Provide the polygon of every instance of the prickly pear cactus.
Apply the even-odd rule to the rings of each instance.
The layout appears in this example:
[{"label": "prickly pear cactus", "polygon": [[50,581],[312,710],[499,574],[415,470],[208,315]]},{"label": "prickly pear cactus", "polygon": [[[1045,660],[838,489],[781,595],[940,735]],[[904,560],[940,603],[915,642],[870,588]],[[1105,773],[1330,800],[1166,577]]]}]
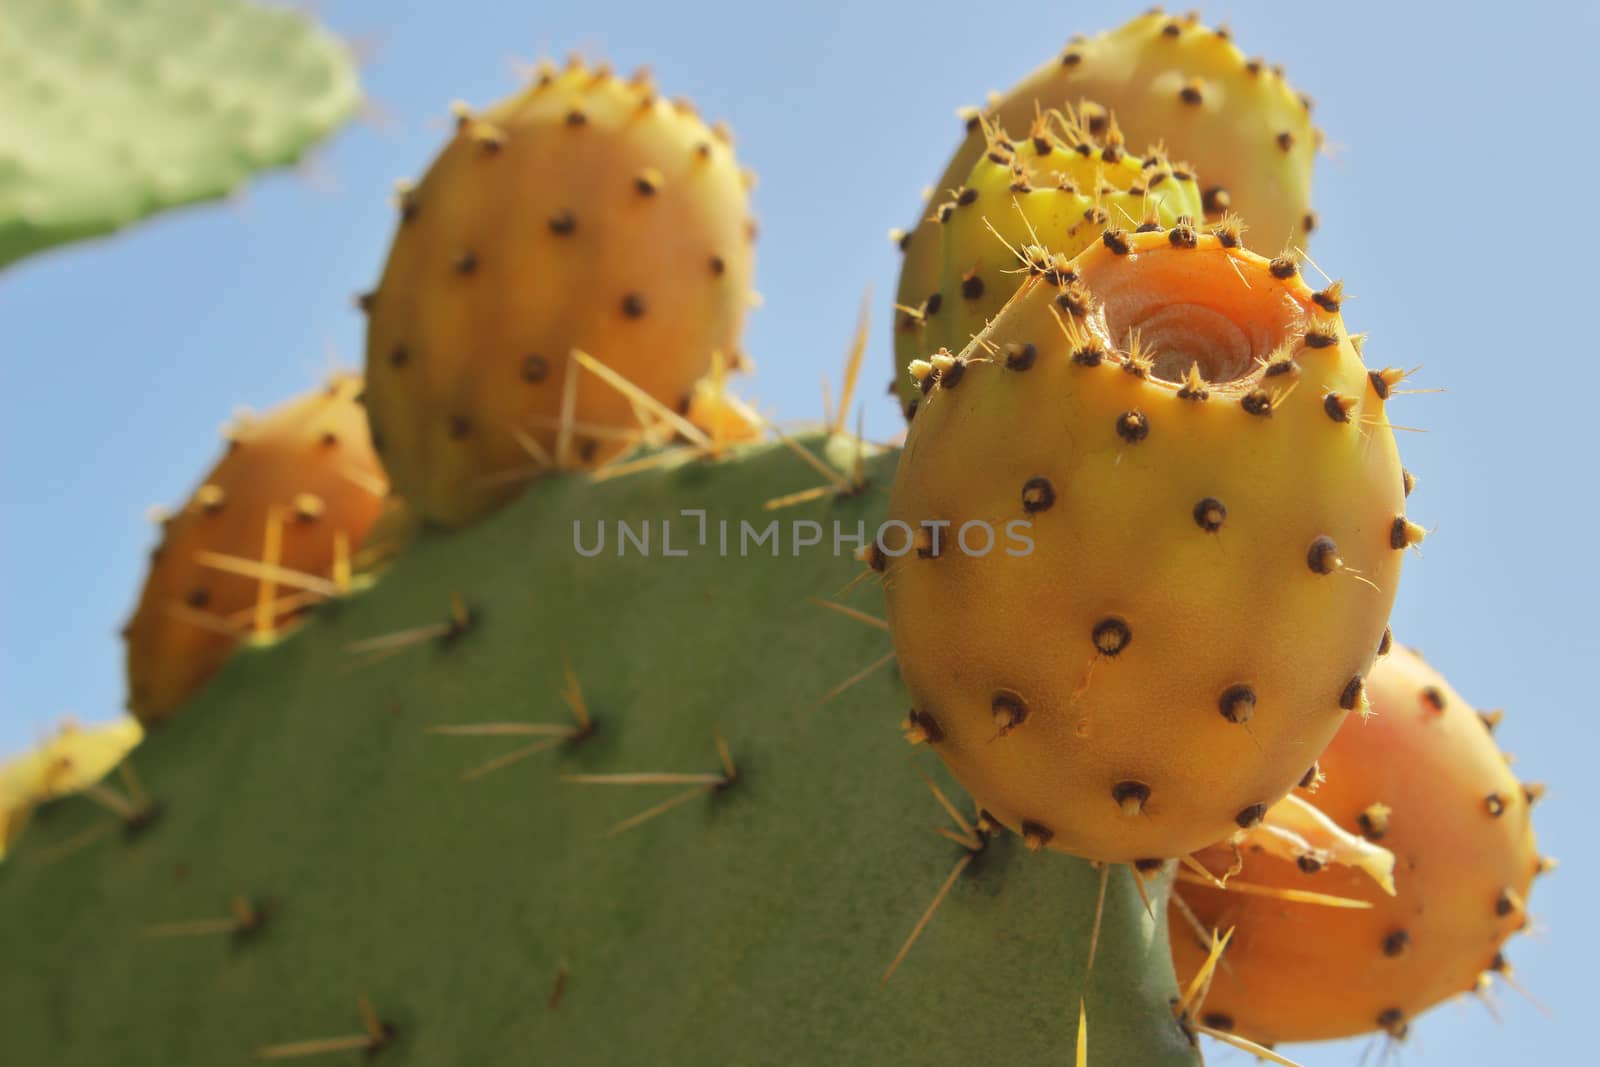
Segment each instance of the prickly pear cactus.
[{"label": "prickly pear cactus", "polygon": [[[1367,683],[1374,716],[1347,722],[1320,759],[1320,773],[1296,792],[1345,829],[1393,852],[1397,862],[1392,893],[1354,866],[1273,855],[1246,848],[1236,878],[1255,887],[1329,896],[1369,905],[1356,909],[1228,891],[1192,881],[1179,889],[1184,908],[1203,929],[1234,930],[1205,1002],[1203,1022],[1261,1041],[1310,1041],[1381,1030],[1401,1038],[1413,1017],[1446,998],[1479,991],[1511,973],[1503,944],[1529,921],[1526,907],[1532,879],[1551,865],[1536,852],[1529,810],[1543,790],[1517,781],[1491,736],[1499,715],[1479,713],[1415,653],[1398,645],[1376,665]],[[1181,909],[1174,914],[1174,954],[1181,975],[1193,974],[1206,956]],[[1231,849],[1202,852],[1200,860],[1220,875],[1236,865]]]},{"label": "prickly pear cactus", "polygon": [[176,712],[221,665],[241,641],[292,623],[320,599],[347,591],[358,563],[368,562],[377,546],[362,554],[368,533],[385,509],[386,481],[369,444],[358,376],[340,374],[319,389],[259,416],[242,415],[227,427],[225,453],[179,510],[160,518],[161,532],[136,609],[125,627],[129,711],[150,723]]},{"label": "prickly pear cactus", "polygon": [[1065,262],[1096,241],[1108,226],[1131,230],[1147,222],[1161,228],[1202,218],[1201,198],[1194,174],[1156,154],[1144,159],[1128,152],[1116,130],[1096,139],[1073,111],[1042,115],[1016,136],[990,126],[986,150],[960,187],[934,209],[935,228],[921,238],[937,240],[940,267],[936,286],[915,305],[897,309],[896,352],[901,368],[943,349],[958,354],[1012,295],[1023,278],[1029,250],[1047,245],[1050,258]]},{"label": "prickly pear cactus", "polygon": [[[738,337],[751,292],[753,228],[742,174],[725,129],[706,125],[686,102],[664,99],[645,74],[623,81],[605,68],[572,64],[563,70],[544,69],[525,90],[479,114],[460,110],[457,132],[419,183],[400,192],[398,229],[379,286],[362,300],[370,315],[367,342],[368,396],[374,442],[397,488],[427,521],[458,527],[515,496],[539,470],[600,464],[637,442],[649,414],[638,395],[677,410],[720,353],[730,367],[738,367]],[[580,370],[574,348],[604,366],[599,373]],[[603,375],[606,367],[627,381],[621,388]]]},{"label": "prickly pear cactus", "polygon": [[[367,590],[335,603],[271,647],[241,649],[200,696],[133,754],[138,777],[164,812],[140,834],[71,845],[112,818],[86,800],[51,804],[0,872],[0,1025],[11,1060],[59,1067],[241,1062],[253,1056],[368,1048],[380,1064],[547,1063],[891,1063],[966,1064],[1003,1052],[1008,1062],[1071,1062],[1084,997],[1090,1063],[1196,1067],[1198,1058],[1168,1006],[1176,992],[1162,922],[1147,912],[1127,870],[1112,871],[1095,968],[1083,975],[1100,875],[1080,860],[1026,856],[1016,838],[995,837],[975,855],[928,831],[946,817],[916,774],[897,732],[872,712],[906,697],[887,669],[823,699],[888,650],[882,631],[818,606],[858,570],[848,551],[791,550],[790,522],[876,526],[896,456],[869,459],[865,492],[774,512],[767,498],[814,485],[815,475],[782,447],[755,447],[722,464],[696,463],[591,485],[584,477],[545,479],[519,503],[465,532],[423,535]],[[943,904],[886,985],[880,978],[953,865],[972,855]],[[652,556],[618,548],[616,522],[651,531]],[[780,539],[739,552],[741,521],[762,532],[777,519]],[[606,523],[606,547],[591,559],[575,553],[574,522],[587,552]],[[707,509],[705,543],[680,509]],[[717,548],[720,521],[734,530],[727,558]],[[361,994],[374,1007],[369,1030],[356,1006]],[[1149,883],[1157,917],[1166,889]]]},{"label": "prickly pear cactus", "polygon": [[1423,532],[1404,517],[1403,475],[1384,407],[1394,375],[1367,371],[1340,320],[1337,286],[1313,293],[1290,259],[1269,260],[1241,248],[1226,227],[1203,235],[1186,223],[1158,233],[1109,230],[1065,271],[1038,271],[964,354],[912,365],[925,394],[896,477],[889,514],[906,531],[877,552],[893,639],[913,704],[907,732],[936,751],[980,805],[1032,843],[1115,863],[1182,855],[1250,827],[1297,782],[1346,717],[1365,708],[1364,681],[1385,630],[1404,552]]},{"label": "prickly pear cactus", "polygon": [[[1135,153],[1159,144],[1173,161],[1182,161],[1199,176],[1207,221],[1216,222],[1229,209],[1243,218],[1247,245],[1270,256],[1306,241],[1316,221],[1311,209],[1311,170],[1322,138],[1310,121],[1310,100],[1289,86],[1281,69],[1242,53],[1226,30],[1202,26],[1194,16],[1172,16],[1155,9],[1112,31],[1078,38],[987,107],[967,114],[967,133],[934,188],[941,191],[958,186],[986,149],[985,125],[1025,129],[1039,110],[1072,106],[1092,134],[1105,135],[1115,126]],[[925,209],[903,246],[905,253],[897,301],[913,308],[935,288],[941,264],[936,216]],[[915,398],[903,381],[904,361],[897,350],[896,382],[904,408]],[[1053,235],[1040,232],[1044,243],[1053,247]]]},{"label": "prickly pear cactus", "polygon": [[6,0],[0,20],[0,153],[0,266],[52,245],[110,232],[158,210],[226,195],[256,171],[292,162],[353,114],[361,96],[348,48],[295,11],[236,0]]}]

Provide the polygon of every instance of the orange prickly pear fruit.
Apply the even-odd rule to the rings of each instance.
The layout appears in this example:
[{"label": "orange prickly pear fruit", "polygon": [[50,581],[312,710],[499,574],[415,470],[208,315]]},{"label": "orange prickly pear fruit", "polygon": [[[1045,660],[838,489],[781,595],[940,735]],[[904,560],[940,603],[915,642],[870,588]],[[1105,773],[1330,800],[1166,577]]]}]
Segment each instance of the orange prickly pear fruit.
[{"label": "orange prickly pear fruit", "polygon": [[[1518,782],[1491,736],[1493,719],[1482,716],[1415,653],[1398,645],[1373,668],[1366,685],[1374,715],[1345,723],[1298,793],[1345,829],[1392,852],[1397,862],[1392,896],[1359,869],[1243,848],[1236,878],[1254,887],[1325,894],[1371,905],[1360,910],[1184,884],[1174,908],[1173,953],[1180,978],[1195,973],[1206,954],[1185,932],[1190,922],[1234,931],[1203,1008],[1203,1022],[1261,1042],[1322,1040],[1382,1030],[1401,1037],[1413,1017],[1455,994],[1477,991],[1491,975],[1508,971],[1502,946],[1527,923],[1526,904],[1532,880],[1546,865],[1536,850],[1529,811],[1541,788]],[[1214,872],[1237,866],[1234,849],[1220,845],[1198,856]]]},{"label": "orange prickly pear fruit", "polygon": [[560,72],[544,68],[526,89],[478,114],[461,111],[457,130],[420,182],[400,195],[400,221],[379,286],[363,300],[369,314],[366,361],[373,441],[399,495],[425,520],[448,526],[468,524],[516,494],[520,484],[504,475],[528,466],[530,453],[552,466],[595,466],[629,447],[642,434],[639,401],[579,366],[571,354],[580,349],[671,410],[683,404],[718,352],[738,370],[738,337],[751,294],[753,224],[747,202],[748,175],[740,171],[725,129],[707,126],[687,103],[667,101],[643,75],[628,81],[575,63]]},{"label": "orange prickly pear fruit", "polygon": [[936,226],[924,238],[937,243],[938,270],[934,287],[897,311],[896,354],[901,368],[940,350],[959,353],[1018,288],[1031,255],[1040,269],[1066,262],[1099,239],[1108,227],[1130,231],[1147,222],[1162,228],[1202,217],[1201,197],[1194,173],[1156,154],[1143,159],[1128,152],[1115,129],[1097,139],[1071,110],[1040,115],[1017,136],[986,125],[987,146],[959,187],[933,209]]},{"label": "orange prickly pear fruit", "polygon": [[[938,198],[959,186],[986,149],[985,125],[1025,129],[1039,111],[1073,105],[1090,133],[1101,137],[1115,128],[1136,153],[1158,144],[1172,160],[1181,160],[1199,176],[1207,220],[1215,222],[1229,209],[1244,218],[1250,246],[1271,254],[1306,240],[1316,221],[1311,209],[1312,167],[1321,139],[1310,118],[1310,100],[1289,86],[1280,69],[1243,54],[1226,30],[1203,27],[1194,16],[1174,17],[1155,10],[1095,37],[1075,37],[1064,50],[984,108],[966,111],[967,134],[934,187]],[[897,303],[913,308],[937,286],[940,268],[936,214],[926,210],[902,245],[905,252]],[[902,385],[901,400],[908,407],[914,394]]]},{"label": "orange prickly pear fruit", "polygon": [[354,552],[384,509],[385,482],[369,443],[358,375],[339,375],[321,389],[229,427],[227,450],[183,507],[165,520],[136,609],[124,630],[130,711],[147,725],[173,714],[215,671],[252,629],[271,628],[297,616],[319,597],[288,579],[272,582],[278,591],[264,601],[260,569],[251,574],[250,560],[275,566],[338,586]]},{"label": "orange prickly pear fruit", "polygon": [[1403,474],[1384,410],[1389,378],[1368,374],[1337,313],[1336,287],[1313,293],[1290,259],[1269,260],[1239,247],[1231,230],[1200,234],[1186,224],[1162,232],[1109,231],[1065,270],[1036,272],[964,353],[912,364],[925,396],[908,434],[874,563],[882,568],[888,621],[912,705],[908,735],[929,743],[984,809],[1034,844],[1113,863],[1182,855],[1258,823],[1269,806],[1288,793],[1347,717],[1365,708],[1364,681],[1385,630],[1405,548],[1423,535],[1404,515]]}]

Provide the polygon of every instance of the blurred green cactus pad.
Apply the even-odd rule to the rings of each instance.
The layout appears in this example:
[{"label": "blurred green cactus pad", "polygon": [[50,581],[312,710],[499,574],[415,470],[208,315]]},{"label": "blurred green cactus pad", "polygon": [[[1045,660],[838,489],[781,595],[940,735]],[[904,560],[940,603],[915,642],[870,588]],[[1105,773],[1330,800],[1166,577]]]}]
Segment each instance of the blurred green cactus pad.
[{"label": "blurred green cactus pad", "polygon": [[111,232],[159,210],[225,196],[256,171],[293,162],[354,113],[361,96],[352,56],[344,43],[294,10],[265,8],[239,0],[6,0],[0,12],[0,177],[0,267],[54,245]]}]

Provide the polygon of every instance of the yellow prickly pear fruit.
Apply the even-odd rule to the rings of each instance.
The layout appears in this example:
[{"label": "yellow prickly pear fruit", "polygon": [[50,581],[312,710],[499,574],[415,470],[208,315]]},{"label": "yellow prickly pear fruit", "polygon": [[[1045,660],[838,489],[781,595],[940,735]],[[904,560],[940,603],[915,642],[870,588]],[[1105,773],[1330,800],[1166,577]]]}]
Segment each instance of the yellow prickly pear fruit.
[{"label": "yellow prickly pear fruit", "polygon": [[[986,149],[985,124],[1014,129],[1026,128],[1039,110],[1074,105],[1091,135],[1105,135],[1115,126],[1135,152],[1157,144],[1174,160],[1184,160],[1199,176],[1207,219],[1217,221],[1228,209],[1243,217],[1251,247],[1274,254],[1292,243],[1304,243],[1316,220],[1311,208],[1311,172],[1321,138],[1311,121],[1309,99],[1289,86],[1281,69],[1248,57],[1234,44],[1227,30],[1206,28],[1193,16],[1174,17],[1155,10],[1098,36],[1074,38],[1064,50],[983,109],[966,112],[967,134],[934,187],[939,195],[959,185]],[[916,228],[902,243],[905,255],[897,301],[913,308],[935,288],[940,270],[939,239],[931,211],[924,210]],[[901,386],[902,403],[908,406],[913,394]]]},{"label": "yellow prickly pear fruit", "polygon": [[457,130],[419,183],[400,194],[400,221],[379,286],[368,296],[367,377],[373,440],[396,489],[423,519],[452,527],[471,522],[516,494],[520,484],[506,473],[529,467],[530,454],[561,467],[599,464],[637,441],[642,431],[639,402],[573,362],[573,350],[585,352],[670,409],[680,407],[719,351],[737,369],[739,333],[751,293],[753,227],[747,203],[748,176],[739,169],[725,129],[708,127],[687,103],[667,101],[644,76],[628,81],[575,63],[560,72],[544,69],[526,89],[476,115],[461,111]]},{"label": "yellow prickly pear fruit", "polygon": [[713,379],[704,379],[694,385],[681,414],[694,426],[716,442],[728,444],[755,441],[764,435],[764,423],[759,414],[743,401],[718,385]]},{"label": "yellow prickly pear fruit", "polygon": [[[1202,1022],[1262,1042],[1322,1040],[1382,1030],[1400,1037],[1413,1017],[1446,998],[1473,991],[1507,969],[1502,945],[1527,923],[1526,904],[1532,880],[1547,864],[1536,852],[1529,811],[1541,788],[1518,782],[1491,736],[1493,717],[1481,715],[1415,653],[1399,646],[1376,664],[1366,684],[1374,716],[1346,723],[1293,797],[1314,805],[1351,835],[1359,835],[1392,852],[1397,861],[1392,894],[1353,866],[1245,848],[1237,879],[1253,887],[1250,894],[1185,883],[1173,916],[1173,953],[1180,978],[1193,974],[1206,958],[1191,923],[1234,930],[1202,1010]],[[1219,875],[1237,865],[1233,848],[1220,845],[1197,856]],[[1288,898],[1296,893],[1319,893],[1366,905],[1360,908],[1335,907]],[[1279,808],[1272,809],[1266,822],[1278,823]]]},{"label": "yellow prickly pear fruit", "polygon": [[882,567],[890,629],[912,703],[910,736],[927,740],[983,808],[1034,844],[1113,863],[1183,855],[1256,823],[1295,784],[1347,716],[1366,707],[1362,681],[1378,649],[1398,581],[1403,550],[1422,535],[1404,516],[1403,475],[1384,409],[1391,377],[1367,371],[1340,320],[1337,285],[1314,293],[1289,259],[1269,260],[1239,247],[1230,229],[1200,235],[1186,225],[1159,232],[1109,231],[1065,271],[1037,272],[964,353],[913,365],[925,394],[898,468],[886,527],[873,561]]},{"label": "yellow prickly pear fruit", "polygon": [[1312,169],[1322,137],[1311,121],[1311,101],[1288,83],[1281,69],[1242,53],[1227,30],[1205,27],[1193,16],[1177,17],[1151,11],[1110,32],[1071,42],[1063,52],[1020,83],[998,110],[1021,109],[1034,98],[1094,101],[1108,111],[1133,146],[1162,143],[1174,157],[1188,160],[1202,175],[1208,215],[1215,217],[1230,209],[1246,220],[1251,245],[1275,254],[1291,243],[1304,243],[1317,222],[1311,212]]},{"label": "yellow prickly pear fruit", "polygon": [[369,443],[359,376],[339,375],[326,386],[257,417],[246,417],[229,428],[227,451],[180,510],[165,519],[136,610],[124,630],[130,711],[147,725],[170,715],[213,674],[244,636],[295,618],[319,597],[289,580],[267,581],[277,589],[263,600],[261,570],[239,565],[253,561],[318,578],[334,587],[385,506],[385,482]]},{"label": "yellow prickly pear fruit", "polygon": [[65,723],[49,741],[0,764],[0,860],[19,837],[38,804],[90,788],[113,770],[143,740],[143,728],[137,720],[127,716],[92,728]]},{"label": "yellow prickly pear fruit", "polygon": [[1096,241],[1108,226],[1132,230],[1146,223],[1163,228],[1202,217],[1201,197],[1194,173],[1155,154],[1143,159],[1128,152],[1115,129],[1096,139],[1071,110],[1038,115],[1023,138],[986,126],[987,146],[964,180],[932,213],[937,227],[925,237],[937,241],[939,268],[935,286],[915,303],[897,309],[896,354],[902,368],[941,349],[959,353],[1015,291],[1023,276],[1018,265],[1046,269],[1065,262]]}]

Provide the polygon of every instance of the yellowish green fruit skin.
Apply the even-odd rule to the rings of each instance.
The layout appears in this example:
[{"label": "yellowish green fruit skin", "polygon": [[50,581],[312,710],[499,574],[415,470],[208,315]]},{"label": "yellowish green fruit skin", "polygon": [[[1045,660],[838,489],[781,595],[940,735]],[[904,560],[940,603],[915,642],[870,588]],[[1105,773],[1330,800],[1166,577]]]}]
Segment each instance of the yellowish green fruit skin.
[{"label": "yellowish green fruit skin", "polygon": [[[1109,132],[1111,118],[1134,153],[1155,146],[1199,176],[1208,219],[1214,221],[1227,209],[1243,217],[1246,245],[1272,256],[1290,245],[1304,246],[1315,223],[1311,198],[1312,169],[1321,138],[1311,121],[1309,100],[1290,86],[1279,68],[1247,56],[1224,30],[1208,28],[1191,17],[1175,17],[1155,10],[1093,37],[1075,37],[1063,50],[998,97],[992,105],[967,118],[967,133],[934,186],[940,193],[958,185],[985,151],[984,122],[1011,129],[1027,128],[1038,109],[1078,107],[1094,132]],[[932,210],[923,209],[906,241],[897,303],[914,307],[936,284],[941,262]],[[904,410],[915,396],[903,380],[904,364],[897,349],[896,382]]]},{"label": "yellowish green fruit skin", "polygon": [[[1403,549],[1421,535],[1404,517],[1403,476],[1381,397],[1335,312],[1324,310],[1298,274],[1214,236],[1175,231],[1117,235],[1122,254],[1101,243],[1074,262],[1077,280],[1062,287],[1048,275],[1031,278],[963,356],[922,373],[927,390],[895,478],[889,515],[911,526],[948,520],[946,551],[882,559],[887,616],[914,712],[936,724],[929,742],[981,806],[1040,845],[1107,862],[1181,856],[1251,824],[1298,781],[1347,716],[1365,706],[1360,684],[1379,647],[1398,581]],[[962,552],[950,538],[965,522],[981,521],[1000,531],[1012,520],[1030,521],[1031,553],[1013,557],[1004,534],[988,555]],[[1197,389],[1184,369],[1197,359],[1211,379]],[[1142,330],[1141,355],[1130,359],[1129,330]],[[1026,719],[1004,725],[1019,703]],[[1061,305],[1086,301],[1081,317]]]},{"label": "yellowish green fruit skin", "polygon": [[[739,332],[751,297],[752,235],[746,184],[726,134],[706,125],[687,104],[664,99],[645,78],[623,81],[605,69],[572,65],[561,71],[545,70],[518,94],[475,115],[462,112],[457,130],[417,186],[401,190],[397,231],[379,285],[362,300],[369,310],[366,361],[373,440],[397,490],[425,520],[452,528],[476,520],[521,490],[530,467],[596,465],[624,450],[643,428],[633,400],[572,362],[571,352],[581,349],[668,407],[678,407],[720,353],[737,368]],[[557,428],[573,375],[570,412],[575,430],[564,439]]]},{"label": "yellowish green fruit skin", "polygon": [[923,359],[938,351],[960,352],[1001,308],[1023,280],[1027,249],[1040,246],[1054,256],[1070,259],[1099,238],[1108,225],[1133,229],[1148,220],[1169,228],[1181,218],[1202,218],[1201,196],[1194,174],[1156,155],[1145,159],[1129,154],[1117,137],[1100,142],[1070,114],[1041,118],[1013,135],[1001,129],[990,132],[987,149],[958,188],[933,210],[934,226],[924,238],[937,240],[940,265],[935,288],[897,312],[896,356],[903,373],[910,360]]}]

